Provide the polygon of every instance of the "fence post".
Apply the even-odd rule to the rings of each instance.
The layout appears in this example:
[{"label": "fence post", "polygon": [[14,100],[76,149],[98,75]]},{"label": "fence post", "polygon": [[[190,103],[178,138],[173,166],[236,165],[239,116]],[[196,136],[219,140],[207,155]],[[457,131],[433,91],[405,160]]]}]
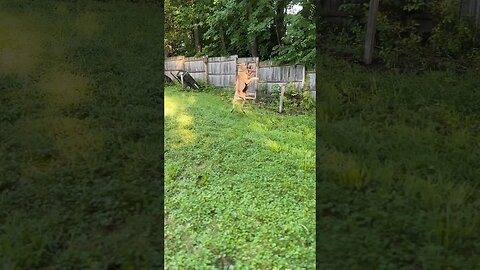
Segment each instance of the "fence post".
[{"label": "fence post", "polygon": [[208,55],[206,56],[204,56],[205,72],[205,80],[207,84],[209,83],[208,74]]},{"label": "fence post", "polygon": [[235,77],[234,84],[235,86],[238,74],[238,66],[239,64],[238,59],[238,55],[234,55],[235,61]]},{"label": "fence post", "polygon": [[258,80],[255,81],[255,98],[259,97],[258,96],[258,91],[260,82],[259,65],[259,57],[256,57],[255,60],[256,71],[255,72],[257,78],[258,76]]},{"label": "fence post", "polygon": [[303,66],[302,81],[301,86],[300,93],[303,94],[303,91],[305,87],[306,72],[306,68],[304,64]]},{"label": "fence post", "polygon": [[366,36],[364,54],[364,60],[367,65],[371,64],[373,55],[374,47],[375,34],[376,26],[375,27],[376,19],[376,14],[378,9],[379,1],[380,0],[370,0],[370,4],[368,14],[368,18]]},{"label": "fence post", "polygon": [[480,27],[480,1],[477,0],[476,3],[475,18],[476,26],[479,27]]},{"label": "fence post", "polygon": [[279,105],[279,113],[282,113],[283,109],[283,98],[285,90],[285,84],[282,83],[281,86],[280,100]]}]

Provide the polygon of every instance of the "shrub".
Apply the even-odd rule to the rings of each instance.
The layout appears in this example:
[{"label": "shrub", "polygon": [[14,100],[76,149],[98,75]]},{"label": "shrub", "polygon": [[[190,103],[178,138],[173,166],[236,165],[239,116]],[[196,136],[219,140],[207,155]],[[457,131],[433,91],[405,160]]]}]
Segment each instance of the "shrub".
[{"label": "shrub", "polygon": [[[377,59],[390,68],[414,68],[439,67],[439,61],[446,62],[457,59],[471,65],[477,63],[470,57],[473,51],[478,50],[480,43],[477,37],[478,33],[472,19],[464,17],[459,17],[459,1],[453,0],[438,0],[434,1],[420,0],[413,1],[381,1],[377,15],[376,54]],[[368,1],[347,0],[339,9],[350,15],[349,20],[340,28],[322,26],[322,30],[327,32],[324,46],[337,53],[352,55],[355,61],[361,61],[363,56],[366,22],[366,12],[368,8]],[[430,32],[426,32],[420,28],[420,21],[416,18],[422,14],[431,14],[434,25]]]},{"label": "shrub", "polygon": [[306,110],[310,110],[315,107],[315,101],[310,95],[309,91],[303,91],[302,94],[301,105],[302,109]]}]

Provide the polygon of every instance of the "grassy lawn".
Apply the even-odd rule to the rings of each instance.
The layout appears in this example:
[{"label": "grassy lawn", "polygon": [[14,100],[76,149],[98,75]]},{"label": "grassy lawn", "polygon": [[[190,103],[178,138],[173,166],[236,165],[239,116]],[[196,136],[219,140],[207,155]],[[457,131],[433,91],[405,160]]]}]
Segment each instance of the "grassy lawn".
[{"label": "grassy lawn", "polygon": [[318,191],[320,220],[319,232],[320,240],[320,269],[480,269],[480,197],[478,185],[480,178],[480,90],[480,78],[475,72],[460,74],[449,71],[428,72],[417,75],[365,71],[362,67],[324,57],[320,63],[320,105],[317,109],[319,141],[317,150],[320,154]]},{"label": "grassy lawn", "polygon": [[315,269],[315,119],[313,115],[293,116],[283,116],[274,112],[248,106],[244,115],[238,107],[230,114],[232,93],[222,94],[215,92],[187,92],[176,86],[170,86],[165,91],[165,260],[167,269],[209,269],[233,264],[240,269]]},{"label": "grassy lawn", "polygon": [[162,137],[161,79],[161,51],[157,48],[164,42],[159,34],[162,23],[158,15],[159,9],[151,5],[120,2],[103,3],[99,1],[19,1],[0,0],[0,261],[0,269],[108,269],[159,269],[162,263],[161,250],[161,214],[162,202],[160,198],[163,143],[158,139]]}]

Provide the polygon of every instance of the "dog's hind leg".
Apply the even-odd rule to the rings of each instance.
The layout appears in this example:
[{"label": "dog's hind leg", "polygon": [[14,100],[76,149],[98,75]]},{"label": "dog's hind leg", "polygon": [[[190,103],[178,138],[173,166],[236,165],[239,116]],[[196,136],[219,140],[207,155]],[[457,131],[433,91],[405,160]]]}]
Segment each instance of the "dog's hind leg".
[{"label": "dog's hind leg", "polygon": [[246,99],[243,99],[242,102],[241,108],[243,113],[245,113],[244,107]]}]

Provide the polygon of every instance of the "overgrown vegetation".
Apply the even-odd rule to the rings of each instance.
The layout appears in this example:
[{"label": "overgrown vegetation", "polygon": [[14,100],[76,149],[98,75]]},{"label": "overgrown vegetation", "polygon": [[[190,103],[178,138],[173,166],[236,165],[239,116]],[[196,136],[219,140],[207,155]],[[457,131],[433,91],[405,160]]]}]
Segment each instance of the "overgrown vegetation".
[{"label": "overgrown vegetation", "polygon": [[[478,75],[478,30],[469,18],[459,17],[458,2],[448,0],[420,1],[381,1],[377,17],[376,52],[374,63],[366,68],[362,63],[367,5],[368,1],[348,1],[340,7],[351,16],[342,27],[325,28],[330,24],[324,21],[319,29],[321,53],[318,57],[318,89],[317,126],[318,138],[317,151],[324,154],[319,157],[319,175],[318,190],[320,220],[319,237],[320,269],[480,269],[479,255],[480,225],[480,205],[478,183],[480,170],[477,164],[480,157],[480,93],[477,89],[480,82]],[[419,18],[429,13],[433,18],[433,29],[425,32],[425,24],[421,27]]]},{"label": "overgrown vegetation", "polygon": [[[480,58],[480,46],[479,31],[472,18],[459,16],[460,12],[460,1],[452,0],[416,0],[414,1],[381,1],[377,17],[376,52],[376,59],[390,68],[397,68],[414,70],[435,69],[455,69],[464,71],[466,66],[479,68]],[[350,17],[344,21],[344,25],[332,25],[326,21],[322,21],[320,30],[323,34],[321,43],[322,49],[335,54],[337,58],[349,57],[359,62],[362,60],[366,28],[366,15],[369,1],[365,0],[349,0],[340,6],[340,10],[347,13]],[[431,17],[432,27],[425,23],[424,19]]]},{"label": "overgrown vegetation", "polygon": [[232,91],[205,88],[205,92],[187,91],[177,86],[168,86],[165,93],[165,253],[166,269],[204,269],[228,267],[234,265],[236,269],[315,269],[315,118],[311,115],[284,116],[264,109],[247,107],[245,115],[238,108],[230,114]]},{"label": "overgrown vegetation", "polygon": [[321,55],[319,61],[319,106],[317,110],[317,123],[319,163],[318,199],[320,219],[318,235],[320,260],[319,269],[480,269],[480,196],[478,187],[480,151],[480,93],[478,89],[480,79],[474,70],[463,74],[447,71],[426,72],[421,75],[407,73],[398,75],[394,72],[372,72],[359,65]]},{"label": "overgrown vegetation", "polygon": [[[203,55],[217,56],[236,55],[240,57],[251,56],[275,60],[281,63],[291,63],[304,64],[309,68],[313,67],[315,55],[315,41],[314,6],[312,0],[263,0],[259,1],[245,0],[189,1],[167,0],[165,4],[165,44],[167,54],[172,55],[198,56]],[[294,6],[302,8],[298,13],[289,12]]]},{"label": "overgrown vegetation", "polygon": [[[282,113],[287,114],[310,114],[314,113],[315,107],[315,100],[311,97],[307,87],[304,89],[296,89],[290,81],[286,86],[285,91],[283,98],[283,109]],[[280,85],[277,84],[272,87],[271,93],[268,93],[266,84],[260,84],[258,91],[258,97],[257,95],[256,105],[270,110],[278,112],[279,108],[281,89]]]},{"label": "overgrown vegetation", "polygon": [[162,269],[163,262],[161,252],[163,237],[160,226],[162,219],[161,181],[163,144],[159,139],[162,135],[161,78],[158,74],[162,73],[161,51],[158,47],[162,42],[159,32],[162,27],[161,11],[156,5],[118,1],[113,2],[89,1],[2,1],[0,6],[0,269]]}]

